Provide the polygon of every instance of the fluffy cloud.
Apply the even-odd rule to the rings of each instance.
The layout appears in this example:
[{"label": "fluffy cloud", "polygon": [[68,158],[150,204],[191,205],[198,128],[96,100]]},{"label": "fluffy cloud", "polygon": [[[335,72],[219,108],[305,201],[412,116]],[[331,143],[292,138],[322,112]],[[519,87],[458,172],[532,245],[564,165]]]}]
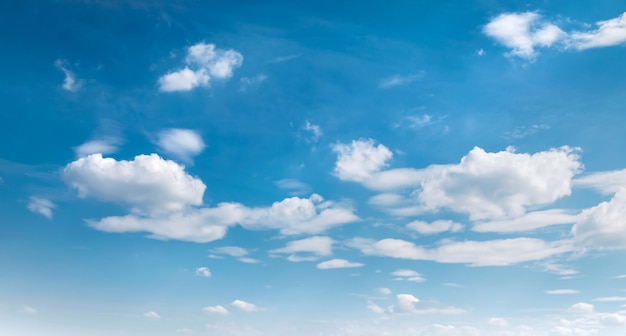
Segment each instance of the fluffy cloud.
[{"label": "fluffy cloud", "polygon": [[254,304],[250,303],[237,299],[238,300],[234,300],[231,304],[232,306],[246,312],[258,312],[264,310]]},{"label": "fluffy cloud", "polygon": [[206,187],[202,181],[187,174],[183,167],[172,161],[165,160],[155,154],[147,155],[138,155],[131,161],[120,161],[110,158],[103,158],[101,154],[93,154],[68,164],[61,173],[66,183],[78,190],[80,197],[92,196],[102,200],[123,203],[131,206],[133,213],[145,214],[166,211],[181,210],[190,205],[202,205],[202,196]]},{"label": "fluffy cloud", "polygon": [[[517,153],[511,148],[500,152],[490,153],[476,147],[460,160],[460,164],[440,165],[433,165],[423,169],[409,168],[382,170],[393,154],[383,145],[375,146],[372,140],[365,141],[353,141],[350,145],[340,144],[333,148],[338,154],[335,169],[337,176],[343,180],[359,182],[369,188],[377,190],[397,190],[415,187],[408,198],[396,193],[385,193],[374,197],[369,203],[392,207],[399,205],[404,207],[404,213],[414,215],[421,212],[434,211],[445,208],[458,212],[470,214],[470,220],[509,219],[524,215],[527,208],[549,204],[560,198],[571,194],[572,177],[582,168],[576,149],[565,147],[531,154]],[[418,200],[412,206],[405,204],[409,199]]]},{"label": "fluffy cloud", "polygon": [[378,292],[381,294],[386,295],[390,295],[392,293],[391,289],[387,288],[378,288]]},{"label": "fluffy cloud", "polygon": [[31,196],[29,199],[29,203],[27,207],[30,211],[41,215],[51,220],[53,214],[51,209],[55,208],[54,203],[47,199],[35,196]]},{"label": "fluffy cloud", "polygon": [[422,282],[426,281],[424,277],[419,273],[415,271],[406,269],[400,269],[393,272],[392,275],[396,277],[396,279],[401,280],[405,280],[415,282]]},{"label": "fluffy cloud", "polygon": [[160,78],[159,81],[160,90],[164,92],[183,91],[189,91],[196,87],[208,85],[212,78],[225,79],[232,77],[234,69],[240,67],[243,61],[243,56],[238,52],[234,50],[223,50],[219,49],[213,44],[198,43],[188,48],[185,61],[186,65],[183,69],[170,72]]},{"label": "fluffy cloud", "polygon": [[360,263],[351,262],[347,260],[343,259],[333,259],[317,264],[317,268],[320,269],[330,269],[351,268],[356,268],[364,266],[364,264]]},{"label": "fluffy cloud", "polygon": [[289,259],[291,261],[305,261],[316,260],[324,256],[328,256],[332,254],[332,250],[333,240],[329,237],[315,236],[309,238],[288,242],[285,247],[269,251],[273,254],[290,254]]},{"label": "fluffy cloud", "polygon": [[626,169],[621,170],[611,171],[592,173],[576,179],[573,181],[575,186],[592,188],[606,195],[611,195],[617,193],[621,188],[626,188]]},{"label": "fluffy cloud", "polygon": [[532,61],[537,55],[537,47],[549,47],[560,40],[564,39],[567,35],[560,28],[553,24],[543,21],[539,14],[532,12],[526,12],[524,13],[508,13],[502,14],[494,18],[483,28],[483,32],[488,36],[494,39],[505,46],[511,49],[507,55],[521,57]]},{"label": "fluffy cloud", "polygon": [[157,313],[153,311],[146,312],[143,316],[148,319],[153,320],[157,320],[161,319],[161,316]]},{"label": "fluffy cloud", "polygon": [[377,241],[361,238],[355,238],[348,242],[348,246],[359,249],[363,254],[413,260],[429,260],[444,263],[465,263],[471,266],[505,266],[524,262],[544,259],[554,255],[572,251],[571,241],[546,242],[540,239],[528,238],[518,238],[483,241],[467,241],[457,242],[449,240],[444,240],[436,247],[429,249],[404,240],[389,238]]},{"label": "fluffy cloud", "polygon": [[62,87],[65,91],[75,92],[82,87],[83,81],[77,80],[75,74],[67,68],[65,61],[61,60],[55,60],[55,66],[63,72],[65,76],[64,81]]},{"label": "fluffy cloud", "polygon": [[363,182],[386,166],[386,161],[392,158],[392,153],[388,148],[381,144],[374,146],[374,140],[362,140],[354,141],[350,144],[337,144],[333,146],[333,151],[337,153],[338,157],[336,162],[335,171],[336,175],[342,180],[359,182]]},{"label": "fluffy cloud", "polygon": [[197,276],[206,277],[211,277],[211,273],[209,269],[210,268],[204,267],[200,267],[196,269],[195,273]]},{"label": "fluffy cloud", "polygon": [[420,300],[414,296],[410,294],[398,294],[397,297],[397,304],[399,308],[405,311],[415,311],[415,307],[414,304],[420,302]]},{"label": "fluffy cloud", "polygon": [[229,311],[224,307],[220,305],[216,305],[218,306],[208,306],[203,308],[202,310],[207,313],[221,315],[225,316],[229,314]]},{"label": "fluffy cloud", "polygon": [[86,157],[86,156],[99,153],[105,155],[109,154],[116,153],[121,140],[117,138],[112,137],[97,139],[90,140],[74,148],[75,153],[78,158]]},{"label": "fluffy cloud", "polygon": [[596,22],[597,29],[588,31],[575,32],[571,34],[571,42],[575,48],[582,50],[592,48],[613,46],[625,43],[626,41],[626,13],[624,13],[618,17],[603,21]]},{"label": "fluffy cloud", "polygon": [[186,129],[178,129],[169,129],[161,131],[158,135],[157,144],[161,150],[178,158],[185,162],[192,162],[192,157],[196,156],[202,152],[206,146],[198,133],[192,130]]},{"label": "fluffy cloud", "polygon": [[578,220],[571,230],[575,240],[582,246],[598,249],[622,249],[626,248],[626,187],[616,193],[610,201],[603,202],[591,208],[585,210],[579,215]]},{"label": "fluffy cloud", "polygon": [[407,228],[414,230],[423,235],[428,235],[440,233],[449,231],[450,232],[457,232],[463,230],[463,225],[450,220],[437,220],[431,223],[430,223],[417,220],[407,224]]}]

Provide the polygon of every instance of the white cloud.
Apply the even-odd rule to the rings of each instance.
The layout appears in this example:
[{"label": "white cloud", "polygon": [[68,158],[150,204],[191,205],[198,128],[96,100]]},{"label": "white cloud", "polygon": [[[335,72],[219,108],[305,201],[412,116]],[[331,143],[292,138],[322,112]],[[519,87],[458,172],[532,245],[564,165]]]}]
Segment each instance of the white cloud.
[{"label": "white cloud", "polygon": [[241,257],[246,256],[249,252],[245,249],[240,247],[234,246],[224,246],[226,247],[222,247],[216,248],[212,250],[214,253],[221,254],[225,254],[234,257]]},{"label": "white cloud", "polygon": [[574,186],[585,187],[592,188],[606,195],[611,195],[617,193],[621,189],[626,187],[626,169],[620,170],[602,172],[592,173],[582,177],[573,180]]},{"label": "white cloud", "polygon": [[449,240],[441,241],[437,247],[429,249],[404,240],[387,238],[377,241],[361,238],[355,238],[348,242],[348,246],[359,249],[363,254],[413,260],[429,260],[444,263],[465,263],[471,266],[505,266],[530,261],[545,259],[551,256],[572,251],[571,242],[567,241],[546,242],[540,239],[530,238],[518,238],[482,241],[467,241],[457,242]]},{"label": "white cloud", "polygon": [[508,13],[502,14],[494,18],[483,28],[483,32],[488,36],[494,39],[505,46],[511,49],[507,56],[515,56],[530,60],[534,60],[537,55],[537,47],[549,47],[567,37],[567,34],[554,24],[548,22],[544,22],[539,14],[532,12],[526,12],[524,13]]},{"label": "white cloud", "polygon": [[626,188],[623,188],[615,194],[611,200],[607,202],[603,202],[589,209],[583,210],[571,231],[574,238],[580,245],[597,249],[622,249],[626,248]]},{"label": "white cloud", "polygon": [[594,299],[593,301],[600,302],[621,302],[626,301],[626,297],[617,296],[613,296],[611,297],[602,297]]},{"label": "white cloud", "polygon": [[613,46],[622,44],[626,42],[626,13],[624,13],[618,17],[603,21],[596,22],[597,29],[588,31],[573,32],[570,36],[572,45],[579,50],[593,48]]},{"label": "white cloud", "polygon": [[436,234],[449,231],[450,232],[456,232],[460,231],[465,227],[461,224],[450,220],[437,220],[431,223],[424,222],[419,220],[416,220],[407,224],[407,228],[414,230],[423,235],[429,235]]},{"label": "white cloud", "polygon": [[240,67],[243,61],[243,56],[238,52],[234,50],[228,50],[216,49],[215,44],[198,43],[188,48],[185,61],[187,66],[180,70],[170,72],[163,76],[159,80],[160,90],[164,92],[183,91],[188,91],[199,86],[207,86],[212,78],[225,79],[232,77],[234,69]]},{"label": "white cloud", "polygon": [[47,199],[40,197],[35,196],[31,196],[29,199],[29,203],[27,207],[31,212],[39,214],[51,220],[53,214],[52,209],[56,207],[54,203]]},{"label": "white cloud", "polygon": [[367,307],[369,310],[377,314],[383,314],[385,313],[385,309],[375,304],[370,302]]},{"label": "white cloud", "polygon": [[564,276],[571,276],[579,273],[577,270],[558,264],[551,262],[546,262],[541,265],[545,271],[559,275]]},{"label": "white cloud", "polygon": [[391,274],[396,277],[400,280],[405,280],[415,282],[423,282],[427,280],[419,273],[413,270],[405,269],[398,269]]},{"label": "white cloud", "polygon": [[261,83],[265,81],[268,77],[268,76],[264,74],[260,74],[254,77],[242,77],[240,80],[240,91],[245,91],[250,87]]},{"label": "white cloud", "polygon": [[229,311],[224,307],[220,305],[216,305],[218,306],[208,306],[203,308],[202,310],[207,313],[213,314],[222,315],[224,316],[229,315]]},{"label": "white cloud", "polygon": [[410,294],[397,294],[397,303],[399,308],[405,311],[415,311],[415,307],[414,304],[420,302],[420,300],[416,297]]},{"label": "white cloud", "polygon": [[561,295],[578,294],[579,292],[578,290],[568,289],[557,289],[553,290],[546,290],[545,292],[546,294],[555,295]]},{"label": "white cloud", "polygon": [[260,261],[256,259],[248,257],[242,257],[237,259],[242,263],[255,264],[260,262]]},{"label": "white cloud", "polygon": [[81,80],[77,80],[75,74],[66,67],[66,62],[62,60],[56,60],[54,65],[63,72],[65,76],[64,81],[62,87],[65,91],[75,92],[81,88],[83,83]]},{"label": "white cloud", "polygon": [[197,276],[206,277],[211,277],[211,273],[209,269],[210,268],[204,267],[200,267],[196,269],[195,273]]},{"label": "white cloud", "polygon": [[586,303],[582,302],[580,302],[573,305],[569,308],[569,312],[581,314],[591,313],[594,312],[594,306],[591,304]]},{"label": "white cloud", "polygon": [[388,148],[381,144],[374,146],[374,141],[370,139],[368,140],[356,140],[349,144],[337,144],[333,146],[333,150],[338,156],[335,167],[335,172],[340,179],[348,181],[363,182],[386,166],[386,161],[392,158],[392,153]]},{"label": "white cloud", "polygon": [[250,303],[237,299],[232,302],[231,305],[243,311],[248,312],[258,312],[263,310],[263,309],[251,303]]},{"label": "white cloud", "polygon": [[159,132],[157,144],[161,150],[178,158],[185,162],[192,162],[192,157],[196,156],[202,152],[206,146],[203,141],[200,135],[195,131],[187,129],[175,129],[169,129]]},{"label": "white cloud", "polygon": [[498,327],[505,328],[509,326],[509,322],[506,319],[502,318],[494,317],[488,320],[488,324],[494,326]]},{"label": "white cloud", "polygon": [[74,148],[75,153],[77,158],[85,157],[89,155],[99,153],[105,155],[116,153],[118,151],[118,147],[122,140],[112,137],[106,137],[108,138],[94,139],[86,142]]},{"label": "white cloud", "polygon": [[311,187],[307,184],[300,181],[296,179],[291,179],[287,178],[285,179],[278,180],[274,182],[277,187],[286,190],[290,190],[290,194],[296,196],[300,196],[305,194],[309,194],[311,191]]},{"label": "white cloud", "polygon": [[615,276],[615,278],[620,279],[626,279],[626,274],[622,275]]},{"label": "white cloud", "polygon": [[350,262],[350,261],[343,259],[333,259],[317,264],[317,268],[320,269],[330,269],[351,268],[355,268],[362,267],[365,265],[362,263]]},{"label": "white cloud", "polygon": [[[290,261],[309,261],[316,260],[324,256],[328,256],[332,254],[332,250],[333,240],[329,237],[315,236],[309,238],[288,242],[285,247],[269,251],[272,254],[290,254]],[[297,255],[304,253],[306,256]]]},{"label": "white cloud", "polygon": [[391,289],[387,288],[378,288],[378,292],[381,294],[386,295],[390,295],[392,293]]},{"label": "white cloud", "polygon": [[63,170],[62,175],[66,183],[78,190],[80,197],[92,196],[102,200],[128,204],[134,214],[162,213],[164,211],[171,211],[182,210],[191,205],[202,205],[202,196],[206,187],[202,181],[187,174],[183,167],[172,161],[165,160],[155,154],[147,155],[138,155],[131,161],[118,161],[112,158],[103,158],[101,154],[93,154],[68,164]]},{"label": "white cloud", "polygon": [[20,312],[25,314],[34,315],[38,314],[38,310],[28,305],[22,305],[22,306],[19,311]]},{"label": "white cloud", "polygon": [[379,84],[379,88],[387,88],[399,86],[405,86],[423,78],[425,73],[421,72],[420,73],[409,75],[395,75],[381,80]]},{"label": "white cloud", "polygon": [[157,320],[161,319],[161,316],[157,313],[153,311],[146,312],[143,316],[148,319],[153,320]]},{"label": "white cloud", "polygon": [[550,209],[548,210],[529,212],[519,217],[508,219],[487,221],[475,223],[472,228],[472,231],[481,232],[494,232],[505,233],[529,231],[548,226],[555,225],[571,224],[576,222],[578,218],[578,214],[572,214],[571,211],[560,209]]},{"label": "white cloud", "polygon": [[307,120],[303,129],[309,132],[310,132],[310,136],[308,139],[309,142],[317,142],[323,134],[323,133],[319,125],[316,125],[311,123]]},{"label": "white cloud", "polygon": [[546,130],[550,129],[550,126],[545,124],[535,124],[529,127],[525,126],[521,126],[516,128],[510,132],[506,132],[504,136],[505,138],[514,139],[522,139],[529,136],[533,135],[539,132],[539,131]]}]

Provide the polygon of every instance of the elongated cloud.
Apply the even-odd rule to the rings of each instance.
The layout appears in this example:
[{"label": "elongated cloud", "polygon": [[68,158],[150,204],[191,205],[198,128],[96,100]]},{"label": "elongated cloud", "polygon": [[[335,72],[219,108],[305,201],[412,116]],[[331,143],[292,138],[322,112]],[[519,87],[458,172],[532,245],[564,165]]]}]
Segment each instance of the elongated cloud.
[{"label": "elongated cloud", "polygon": [[53,214],[52,211],[55,207],[55,204],[49,200],[45,198],[34,196],[29,197],[29,203],[27,207],[31,212],[39,214],[51,220]]},{"label": "elongated cloud", "polygon": [[161,131],[158,136],[157,144],[161,150],[178,158],[185,162],[191,162],[193,157],[201,153],[206,146],[197,131],[186,129],[179,129],[175,128]]},{"label": "elongated cloud", "polygon": [[355,268],[362,267],[365,265],[362,263],[350,262],[350,261],[343,259],[333,259],[317,264],[316,268],[321,269],[330,269],[351,268]]}]

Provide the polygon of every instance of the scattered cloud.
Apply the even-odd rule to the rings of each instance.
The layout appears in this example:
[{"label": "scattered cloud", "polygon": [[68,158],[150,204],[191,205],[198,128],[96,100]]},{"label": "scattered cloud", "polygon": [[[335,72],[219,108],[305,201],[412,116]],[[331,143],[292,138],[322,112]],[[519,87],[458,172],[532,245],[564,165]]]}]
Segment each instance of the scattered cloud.
[{"label": "scattered cloud", "polygon": [[278,180],[274,182],[277,187],[285,190],[289,190],[290,195],[295,196],[301,196],[306,194],[310,194],[311,190],[311,186],[296,179],[285,178],[287,179]]},{"label": "scattered cloud", "polygon": [[285,247],[269,251],[270,254],[289,254],[291,258],[287,259],[291,261],[307,261],[316,260],[322,257],[332,255],[332,250],[333,240],[329,237],[315,236],[309,238],[288,242]]},{"label": "scattered cloud", "polygon": [[182,210],[189,206],[202,204],[202,196],[206,187],[202,181],[187,174],[183,167],[172,161],[166,160],[155,154],[147,155],[138,155],[131,161],[118,161],[112,158],[105,158],[100,154],[91,154],[67,165],[62,172],[62,176],[66,183],[78,191],[80,198],[91,196],[106,201],[110,201],[130,205],[132,214],[151,214],[171,211]]},{"label": "scattered cloud", "polygon": [[34,315],[38,314],[38,310],[28,305],[22,305],[22,307],[18,311],[25,314]]},{"label": "scattered cloud", "polygon": [[62,88],[67,91],[74,92],[78,91],[82,87],[83,83],[81,80],[77,80],[75,74],[67,68],[67,62],[59,59],[55,61],[55,66],[63,72],[65,76]]},{"label": "scattered cloud", "polygon": [[374,142],[371,138],[367,140],[356,140],[349,144],[337,144],[333,146],[333,150],[338,155],[335,167],[335,173],[339,179],[347,181],[363,182],[371,178],[371,176],[378,172],[387,165],[386,162],[392,158],[393,154],[388,148],[381,144],[374,146]]},{"label": "scattered cloud", "polygon": [[613,46],[623,44],[626,42],[626,12],[618,17],[612,19],[596,22],[597,29],[593,30],[575,32],[570,35],[572,45],[579,50],[583,50],[593,48]]},{"label": "scattered cloud", "polygon": [[320,269],[330,269],[351,268],[356,268],[366,266],[362,263],[350,262],[350,261],[343,259],[333,259],[317,264],[317,268]]},{"label": "scattered cloud", "polygon": [[424,76],[424,72],[420,72],[415,74],[409,75],[396,75],[382,79],[379,83],[379,88],[389,88],[399,86],[405,86],[410,84],[423,78]]},{"label": "scattered cloud", "polygon": [[391,274],[396,277],[397,280],[404,280],[414,282],[423,282],[427,280],[419,273],[413,270],[405,269],[398,269]]},{"label": "scattered cloud", "polygon": [[245,249],[240,247],[234,246],[224,246],[226,247],[221,247],[213,249],[212,251],[213,253],[222,254],[228,255],[234,257],[242,257],[248,255],[249,252]]},{"label": "scattered cloud", "polygon": [[161,318],[161,316],[157,313],[153,311],[149,311],[143,315],[144,317],[150,320],[160,320]]},{"label": "scattered cloud", "polygon": [[571,211],[562,209],[551,209],[547,210],[530,212],[518,217],[509,219],[485,221],[478,222],[473,225],[472,231],[479,232],[491,232],[506,233],[530,231],[549,226],[555,225],[574,224],[578,219],[578,214],[571,213]]},{"label": "scattered cloud", "polygon": [[200,267],[196,269],[195,273],[197,276],[209,278],[212,275],[208,267]]},{"label": "scattered cloud", "polygon": [[515,139],[519,140],[535,134],[541,131],[550,129],[550,126],[545,124],[536,124],[529,127],[525,126],[521,126],[514,129],[513,131],[507,132],[504,135],[505,138],[511,139]]},{"label": "scattered cloud", "polygon": [[573,180],[574,186],[581,187],[591,188],[605,195],[613,195],[622,189],[626,188],[626,169],[618,170],[592,173],[575,179]]},{"label": "scattered cloud", "polygon": [[368,302],[367,308],[371,311],[377,314],[383,314],[385,313],[385,309],[375,304],[370,302],[369,304]]},{"label": "scattered cloud", "polygon": [[158,80],[160,91],[165,92],[184,91],[188,91],[200,86],[207,86],[210,82],[212,78],[221,79],[226,79],[232,77],[233,72],[236,68],[240,67],[243,61],[243,56],[238,52],[232,49],[228,50],[217,49],[214,44],[207,44],[202,42],[191,46],[187,50],[187,55],[185,61],[186,66],[180,70],[172,71],[162,76]]},{"label": "scattered cloud", "polygon": [[311,136],[307,137],[307,141],[313,143],[318,142],[323,133],[319,125],[316,125],[311,123],[307,120],[303,129],[309,132]]},{"label": "scattered cloud", "polygon": [[302,54],[289,54],[291,55],[281,56],[277,57],[273,59],[270,63],[281,63],[296,59],[302,56]]},{"label": "scattered cloud", "polygon": [[207,313],[220,315],[224,316],[229,315],[229,311],[224,307],[220,305],[216,305],[218,306],[208,306],[203,308],[202,310]]},{"label": "scattered cloud", "polygon": [[612,296],[610,297],[602,297],[594,299],[593,301],[598,302],[621,302],[626,301],[626,297],[618,296]]},{"label": "scattered cloud", "polygon": [[506,319],[502,318],[494,317],[488,320],[488,324],[494,326],[498,327],[505,328],[509,326],[509,322]]},{"label": "scattered cloud", "polygon": [[423,235],[429,235],[436,234],[444,232],[457,232],[461,231],[465,227],[461,224],[450,220],[437,220],[431,223],[423,222],[425,221],[416,220],[407,224],[407,228],[418,232]]},{"label": "scattered cloud", "polygon": [[254,304],[250,303],[237,299],[238,300],[234,300],[231,304],[232,306],[246,312],[258,312],[263,310],[264,309],[259,307]]},{"label": "scattered cloud", "polygon": [[388,308],[388,311],[392,313],[403,313],[426,314],[461,314],[465,312],[463,309],[448,306],[444,306],[436,302],[425,302],[416,297],[411,294],[396,294],[396,303]]},{"label": "scattered cloud", "polygon": [[578,294],[579,292],[578,290],[568,289],[557,289],[553,290],[546,290],[545,292],[546,294],[555,295],[561,295]]},{"label": "scattered cloud", "polygon": [[445,119],[448,116],[434,116],[430,114],[415,114],[417,115],[412,115],[404,117],[401,121],[395,124],[394,127],[399,128],[406,128],[416,130],[438,123]]},{"label": "scattered cloud", "polygon": [[75,154],[77,158],[80,158],[99,153],[99,154],[106,155],[116,153],[120,144],[122,143],[121,139],[113,137],[104,137],[106,138],[94,139],[90,140],[74,148]]},{"label": "scattered cloud", "polygon": [[169,129],[159,132],[158,137],[157,144],[161,150],[187,163],[192,162],[192,158],[200,154],[206,146],[197,131],[186,129],[179,129],[175,128],[173,129]]},{"label": "scattered cloud", "polygon": [[594,306],[591,304],[586,303],[582,302],[580,302],[573,305],[569,308],[569,312],[574,313],[590,313],[594,312]]},{"label": "scattered cloud", "polygon": [[255,86],[267,80],[268,76],[264,74],[260,74],[254,77],[242,77],[240,80],[240,91],[244,92],[249,88],[253,86]]},{"label": "scattered cloud", "polygon": [[387,288],[378,288],[378,292],[381,294],[386,295],[390,295],[392,293],[391,289]]},{"label": "scattered cloud", "polygon": [[542,264],[541,263],[542,268],[547,272],[563,276],[571,276],[575,275],[579,273],[578,271],[569,267],[551,262],[546,262]]},{"label": "scattered cloud", "polygon": [[530,238],[517,238],[481,241],[467,241],[457,242],[450,240],[442,240],[436,248],[426,248],[404,240],[388,238],[377,241],[363,238],[355,238],[347,242],[348,246],[359,250],[366,255],[380,256],[413,260],[429,260],[444,263],[463,263],[472,266],[505,266],[530,261],[541,260],[556,255],[572,251],[571,241],[546,242],[540,239]]},{"label": "scattered cloud", "polygon": [[613,197],[610,201],[606,201],[588,209],[582,211],[573,227],[571,231],[575,241],[582,246],[603,250],[620,249],[626,248],[626,188],[622,188]]},{"label": "scattered cloud", "polygon": [[34,196],[29,197],[29,203],[27,207],[31,212],[39,214],[49,219],[51,219],[53,215],[52,210],[56,207],[54,203],[47,199],[40,197]]},{"label": "scattered cloud", "polygon": [[626,279],[626,274],[622,275],[615,276],[616,279]]}]

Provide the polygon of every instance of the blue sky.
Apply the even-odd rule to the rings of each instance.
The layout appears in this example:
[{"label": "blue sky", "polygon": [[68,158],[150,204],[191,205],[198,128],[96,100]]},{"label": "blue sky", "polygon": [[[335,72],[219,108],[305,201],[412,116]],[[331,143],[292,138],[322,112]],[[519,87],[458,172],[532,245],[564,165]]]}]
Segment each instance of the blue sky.
[{"label": "blue sky", "polygon": [[6,335],[133,335],[487,335],[621,335],[626,325],[626,159],[624,155],[626,90],[626,8],[615,1],[512,1],[270,2],[134,1],[79,0],[4,4],[0,14],[0,117],[0,293],[0,326]]}]

